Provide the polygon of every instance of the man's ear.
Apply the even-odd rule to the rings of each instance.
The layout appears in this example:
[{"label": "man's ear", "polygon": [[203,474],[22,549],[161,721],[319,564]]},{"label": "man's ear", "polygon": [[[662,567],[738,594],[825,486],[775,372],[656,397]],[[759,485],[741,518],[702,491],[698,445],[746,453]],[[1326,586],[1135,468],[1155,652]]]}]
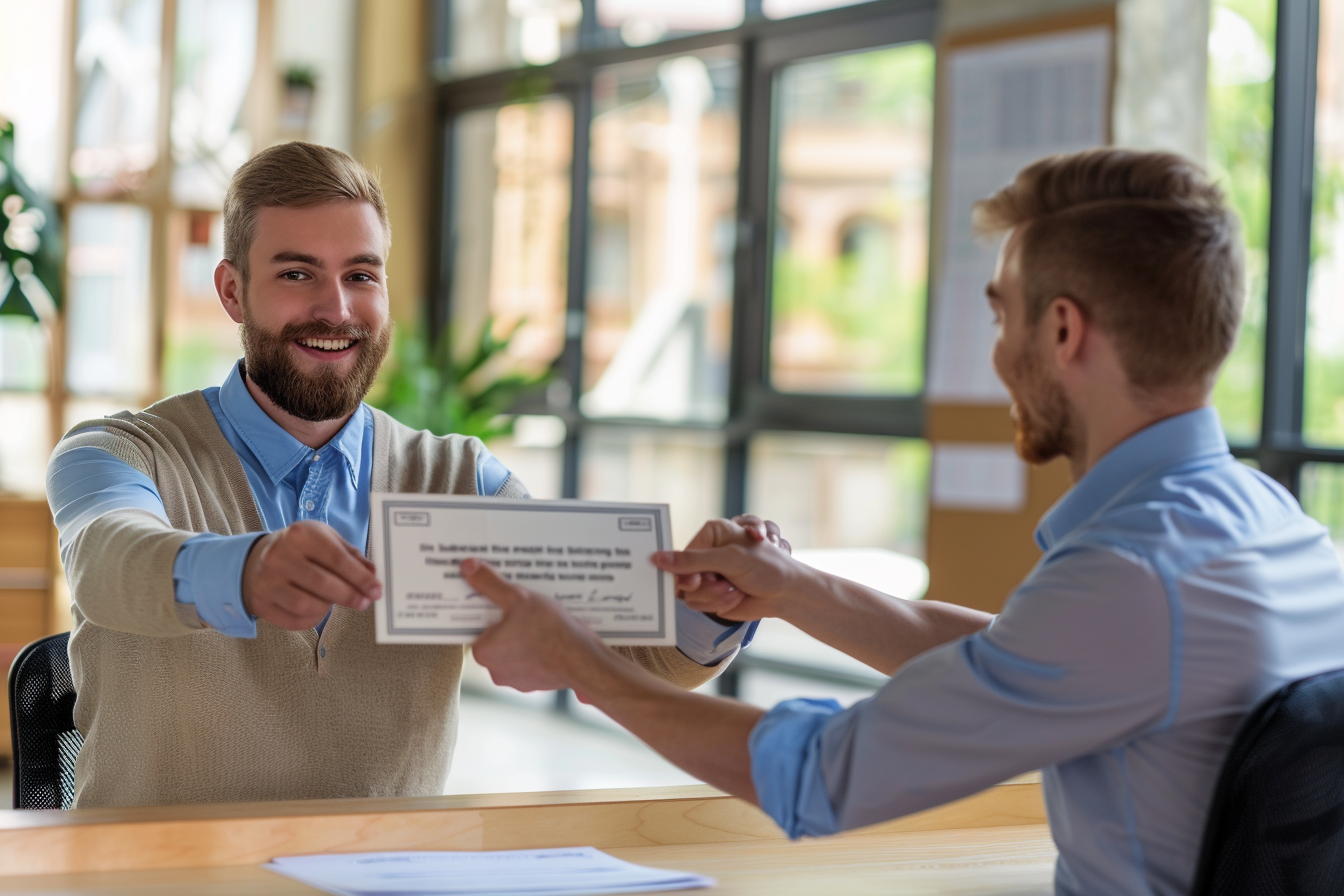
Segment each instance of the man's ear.
[{"label": "man's ear", "polygon": [[235,323],[243,323],[243,311],[242,307],[243,289],[241,272],[228,260],[222,260],[215,269],[214,276],[214,281],[217,293],[223,307]]},{"label": "man's ear", "polygon": [[1081,360],[1088,332],[1089,322],[1077,302],[1066,296],[1060,296],[1052,301],[1045,315],[1045,330],[1049,335],[1057,366],[1062,370],[1077,363]]}]

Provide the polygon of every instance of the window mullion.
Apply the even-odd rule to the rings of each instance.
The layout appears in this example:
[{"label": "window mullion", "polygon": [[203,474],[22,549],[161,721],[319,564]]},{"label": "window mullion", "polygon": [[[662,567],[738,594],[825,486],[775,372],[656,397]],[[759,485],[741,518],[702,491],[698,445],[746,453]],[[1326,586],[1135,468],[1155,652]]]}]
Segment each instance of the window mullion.
[{"label": "window mullion", "polygon": [[1263,417],[1262,429],[1263,469],[1296,493],[1300,463],[1284,461],[1274,450],[1300,444],[1302,432],[1305,352],[1312,207],[1317,48],[1319,13],[1317,0],[1278,0],[1268,253],[1268,279]]}]

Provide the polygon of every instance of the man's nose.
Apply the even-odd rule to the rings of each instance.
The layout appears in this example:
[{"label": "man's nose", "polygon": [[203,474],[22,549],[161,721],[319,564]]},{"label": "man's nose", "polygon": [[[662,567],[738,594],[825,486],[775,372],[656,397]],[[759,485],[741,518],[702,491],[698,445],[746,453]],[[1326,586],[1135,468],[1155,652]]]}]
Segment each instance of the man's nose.
[{"label": "man's nose", "polygon": [[311,311],[314,319],[333,326],[341,325],[348,322],[352,316],[352,302],[344,281],[339,278],[323,279],[321,288],[317,291]]}]

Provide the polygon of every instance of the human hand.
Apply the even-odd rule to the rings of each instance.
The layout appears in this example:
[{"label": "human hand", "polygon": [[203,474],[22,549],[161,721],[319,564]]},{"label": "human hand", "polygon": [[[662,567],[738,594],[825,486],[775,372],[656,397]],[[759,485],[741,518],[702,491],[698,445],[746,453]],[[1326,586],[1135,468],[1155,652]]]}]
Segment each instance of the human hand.
[{"label": "human hand", "polygon": [[320,522],[303,520],[263,536],[254,543],[245,562],[242,578],[242,599],[245,610],[250,614],[285,629],[299,631],[315,627],[336,603],[361,612],[383,594],[373,563],[341,537],[332,527]]},{"label": "human hand", "polygon": [[[700,549],[736,544],[747,546],[768,542],[791,554],[791,545],[782,537],[779,526],[772,521],[761,519],[753,514],[742,514],[729,520],[717,519],[706,522],[688,544],[686,549]],[[676,585],[679,598],[693,609],[718,615],[738,604],[743,596],[737,588],[713,571],[676,576]]]},{"label": "human hand", "polygon": [[658,568],[674,573],[683,600],[692,608],[734,621],[746,621],[782,615],[784,602],[798,592],[810,569],[792,558],[789,543],[781,538],[772,539],[766,526],[753,516],[751,526],[738,523],[734,521],[716,520],[706,524],[683,552],[656,552],[651,559]]},{"label": "human hand", "polygon": [[569,661],[586,651],[606,651],[605,647],[593,632],[564,610],[557,601],[508,581],[486,562],[467,558],[460,566],[461,575],[470,587],[497,605],[503,613],[501,621],[486,629],[478,638],[472,648],[474,659],[489,671],[494,682],[522,691],[555,690],[571,686],[565,670]]}]

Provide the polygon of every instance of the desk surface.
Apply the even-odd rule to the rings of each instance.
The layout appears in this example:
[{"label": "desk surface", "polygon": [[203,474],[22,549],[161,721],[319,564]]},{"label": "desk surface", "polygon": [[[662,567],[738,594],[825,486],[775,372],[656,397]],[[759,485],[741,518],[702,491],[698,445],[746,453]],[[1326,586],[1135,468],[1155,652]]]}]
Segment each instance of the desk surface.
[{"label": "desk surface", "polygon": [[157,894],[295,896],[316,891],[257,866],[271,857],[309,852],[351,852],[393,849],[498,849],[590,844],[631,862],[703,873],[720,880],[713,893],[783,895],[843,892],[847,894],[997,894],[1021,896],[1050,893],[1055,852],[1045,822],[1037,779],[1019,778],[945,807],[831,838],[789,843],[759,810],[705,787],[391,800],[359,800],[67,812],[0,812],[0,894],[87,894],[99,896]]}]

